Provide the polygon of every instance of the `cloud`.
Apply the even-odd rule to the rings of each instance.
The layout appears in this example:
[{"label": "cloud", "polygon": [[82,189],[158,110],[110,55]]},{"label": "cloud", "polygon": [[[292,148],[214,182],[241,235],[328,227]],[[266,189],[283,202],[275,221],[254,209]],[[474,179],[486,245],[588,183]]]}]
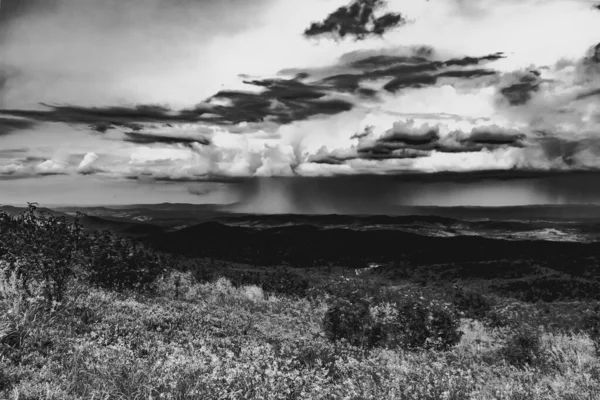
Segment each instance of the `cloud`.
[{"label": "cloud", "polygon": [[242,122],[262,122],[266,120],[279,124],[285,124],[295,121],[304,120],[317,115],[331,115],[351,110],[354,105],[350,102],[342,99],[329,97],[326,88],[316,85],[306,84],[297,79],[267,79],[263,80],[245,81],[246,84],[261,87],[265,89],[258,93],[234,91],[223,91],[216,94],[209,100],[227,100],[226,105],[217,105],[206,111],[218,118],[207,119],[215,122],[236,124]]},{"label": "cloud", "polygon": [[538,91],[540,84],[540,72],[533,70],[534,71],[519,72],[508,75],[507,79],[513,81],[500,89],[500,93],[504,96],[511,106],[516,106],[526,104],[531,98],[533,93]]},{"label": "cloud", "polygon": [[328,35],[338,39],[343,39],[347,36],[353,36],[357,40],[362,40],[370,36],[381,36],[388,31],[408,23],[402,14],[389,12],[376,18],[375,13],[384,7],[386,3],[385,0],[354,0],[348,5],[339,8],[328,16],[321,22],[313,22],[304,32],[305,37],[312,37]]},{"label": "cloud", "polygon": [[142,124],[155,123],[169,124],[174,123],[196,123],[201,122],[215,126],[245,123],[268,122],[276,124],[285,124],[319,115],[331,115],[351,110],[353,106],[352,102],[328,95],[328,88],[306,84],[295,79],[266,79],[245,82],[246,84],[263,88],[261,92],[221,91],[199,104],[195,108],[173,111],[166,107],[153,105],[140,105],[132,107],[95,107],[89,108],[74,106],[47,106],[49,110],[0,110],[1,114],[36,120],[90,125],[94,131],[103,133],[115,126],[127,127],[139,132],[128,134],[128,140],[133,141],[171,140],[167,137],[160,139],[160,135],[145,135]]},{"label": "cloud", "polygon": [[451,153],[464,153],[479,152],[483,150],[494,150],[502,146],[522,147],[521,141],[525,139],[525,135],[517,130],[506,128],[496,125],[475,125],[471,130],[454,128],[450,125],[443,123],[431,124],[427,122],[417,122],[412,119],[394,122],[393,127],[379,136],[372,130],[358,137],[359,142],[358,147],[359,155],[378,153],[381,159],[387,154],[395,156],[389,158],[413,158],[430,156],[432,152]]},{"label": "cloud", "polygon": [[585,92],[580,94],[576,96],[575,100],[582,100],[587,99],[591,97],[600,96],[600,88],[598,89],[596,89]]},{"label": "cloud", "polygon": [[66,164],[52,160],[36,157],[28,157],[24,159],[18,159],[8,164],[0,165],[0,180],[13,180],[22,179],[45,176],[61,175],[65,175],[68,173]]},{"label": "cloud", "polygon": [[[84,107],[80,106],[43,104],[44,110],[3,109],[0,114],[42,122],[58,122],[85,125],[94,132],[104,133],[119,127],[132,130],[124,135],[126,141],[139,144],[158,143],[192,143],[196,141],[207,144],[211,133],[220,125],[232,132],[246,133],[253,130],[274,131],[280,126],[317,117],[324,117],[349,112],[366,97],[376,100],[382,92],[394,93],[402,89],[423,87],[436,85],[440,82],[475,79],[484,76],[495,76],[495,71],[487,69],[471,69],[467,67],[500,60],[505,56],[501,52],[478,57],[451,58],[445,61],[433,59],[434,50],[423,47],[387,51],[353,52],[343,55],[337,64],[323,69],[320,76],[312,78],[313,70],[288,70],[296,75],[292,78],[242,79],[243,86],[248,90],[222,90],[191,108],[175,110],[163,105],[142,104],[133,106]],[[202,129],[205,136],[175,133],[171,126],[194,125]]]},{"label": "cloud", "polygon": [[26,154],[28,153],[28,149],[24,147],[22,148],[16,148],[0,149],[0,158],[8,159],[12,159]]},{"label": "cloud", "polygon": [[125,141],[126,141],[138,144],[163,143],[166,144],[183,144],[190,145],[193,143],[197,143],[201,144],[206,145],[210,144],[210,140],[204,137],[193,138],[183,137],[179,137],[164,135],[148,134],[144,133],[132,132],[125,132],[126,137]]},{"label": "cloud", "polygon": [[149,102],[168,102],[178,106],[189,105],[218,88],[228,77],[217,68],[210,72],[206,60],[215,55],[218,41],[255,29],[266,22],[267,12],[272,5],[272,0],[230,0],[226,1],[204,0],[126,0],[3,0],[0,15],[0,61],[18,72],[18,76],[10,77],[3,97],[6,103],[19,108],[34,107],[39,102],[83,105],[87,106],[111,104]]},{"label": "cloud", "polygon": [[66,165],[62,163],[52,160],[47,160],[37,165],[35,169],[38,174],[42,175],[50,175],[65,174]]},{"label": "cloud", "polygon": [[492,125],[490,126],[478,126],[474,128],[468,138],[471,143],[476,144],[492,146],[497,146],[508,145],[520,147],[520,141],[525,139],[525,135],[522,133],[514,129],[509,129],[496,125]]},{"label": "cloud", "polygon": [[[377,90],[362,86],[366,83],[379,81],[383,82],[382,88],[389,92],[395,92],[403,88],[420,87],[434,85],[442,78],[468,79],[477,77],[495,75],[495,71],[484,69],[461,69],[461,68],[499,60],[505,56],[501,53],[496,53],[480,57],[467,57],[450,59],[445,61],[438,60],[431,58],[434,53],[432,49],[417,47],[409,50],[403,49],[398,50],[370,52],[355,52],[343,55],[338,65],[316,71],[320,75],[324,75],[329,71],[329,76],[324,76],[318,83],[324,87],[343,92],[355,92],[362,95],[373,96],[377,94]],[[309,70],[288,70],[282,72],[287,73],[293,72],[310,76],[313,71]]]},{"label": "cloud", "polygon": [[96,173],[100,170],[93,165],[98,161],[99,157],[96,153],[87,153],[82,160],[77,168],[77,172],[84,175]]},{"label": "cloud", "polygon": [[[59,0],[54,5],[27,7],[13,14],[0,48],[0,58],[22,69],[6,80],[0,123],[11,124],[10,132],[23,131],[18,135],[3,135],[0,147],[11,149],[28,148],[24,154],[0,153],[0,165],[13,176],[53,171],[96,178],[173,182],[220,181],[266,177],[302,177],[459,172],[517,170],[526,172],[594,169],[598,167],[600,111],[597,100],[600,87],[600,48],[589,42],[592,18],[583,16],[576,2],[508,2],[500,4],[479,0],[476,6],[458,7],[456,2],[406,2],[401,10],[416,19],[401,30],[387,32],[385,40],[368,33],[358,41],[310,42],[298,34],[312,21],[330,11],[332,2],[278,3],[257,18],[269,21],[266,29],[254,21],[231,33],[214,25],[205,31],[190,24],[201,2],[179,0],[176,11],[164,11],[169,24],[159,20],[151,30],[136,20],[132,26],[148,36],[146,44],[123,28],[132,18],[128,14],[118,21],[114,11],[139,11],[144,25],[154,21],[165,0],[151,0],[145,5],[97,3]],[[50,42],[60,37],[75,57],[55,48],[67,61],[43,49],[37,55],[16,33],[41,40],[46,31]],[[67,5],[98,11],[100,21],[69,21]],[[81,36],[69,33],[49,22],[71,24]],[[109,29],[104,40],[99,32],[114,25],[124,43]],[[26,33],[24,22],[39,22],[32,33]],[[563,36],[554,35],[558,20],[564,28]],[[82,163],[90,154],[100,156],[89,165]],[[361,11],[373,21],[380,11]],[[527,34],[534,23],[539,27],[535,37]],[[158,28],[164,28],[167,41],[157,37]],[[352,38],[357,27],[344,31]],[[373,32],[372,22],[364,31]]]},{"label": "cloud", "polygon": [[121,106],[99,107],[63,106],[43,104],[47,110],[26,110],[8,109],[0,110],[3,114],[16,116],[43,121],[88,124],[109,124],[129,127],[130,123],[137,123],[179,121],[185,120],[186,116],[180,113],[174,113],[167,107],[156,105],[140,105],[129,107]]},{"label": "cloud", "polygon": [[427,123],[419,126],[415,125],[413,120],[409,120],[405,121],[399,121],[394,123],[392,129],[388,131],[377,140],[388,143],[395,143],[404,146],[415,146],[428,145],[439,140],[439,126],[431,126]]},{"label": "cloud", "polygon": [[10,118],[0,117],[0,136],[8,135],[20,130],[32,129],[36,126],[36,122],[27,119],[19,118]]}]

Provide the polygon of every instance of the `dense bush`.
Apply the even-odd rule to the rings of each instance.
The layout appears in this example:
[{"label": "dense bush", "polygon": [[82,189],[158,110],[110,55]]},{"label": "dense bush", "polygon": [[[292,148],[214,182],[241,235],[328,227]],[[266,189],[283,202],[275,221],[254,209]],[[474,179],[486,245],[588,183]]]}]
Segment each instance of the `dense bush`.
[{"label": "dense bush", "polygon": [[20,215],[14,216],[0,211],[0,259],[8,268],[9,272],[16,271],[18,278],[22,281],[24,289],[29,296],[33,295],[31,287],[37,284],[42,286],[44,296],[49,303],[60,302],[63,298],[69,279],[73,277],[81,258],[82,243],[84,238],[82,226],[76,221],[70,221],[65,217],[58,217],[38,210],[35,204],[29,204],[28,208]]},{"label": "dense bush", "polygon": [[163,275],[166,271],[166,261],[164,257],[139,243],[127,238],[117,236],[107,231],[90,234],[86,241],[86,278],[92,284],[111,289],[118,290],[132,289],[139,290],[151,289],[159,276]]},{"label": "dense bush", "polygon": [[490,299],[480,293],[473,291],[464,289],[456,286],[452,292],[452,304],[467,318],[480,320],[486,317],[486,315],[492,310],[492,303]]},{"label": "dense bush", "polygon": [[351,344],[356,346],[369,348],[383,344],[381,340],[382,332],[379,331],[379,327],[371,315],[368,301],[363,299],[352,301],[348,299],[340,298],[333,302],[326,312],[323,321],[323,328],[328,338],[332,341],[338,341],[344,339]]},{"label": "dense bush", "polygon": [[410,294],[405,296],[395,296],[394,302],[382,302],[375,298],[362,298],[355,296],[347,298],[337,298],[328,309],[323,320],[323,328],[330,340],[335,341],[344,339],[354,345],[368,348],[377,347],[400,348],[411,350],[424,349],[447,350],[459,342],[462,334],[459,330],[460,320],[456,312],[443,302],[431,301]]},{"label": "dense bush", "polygon": [[519,367],[532,366],[538,365],[542,363],[544,354],[542,345],[541,334],[537,329],[527,325],[523,325],[513,330],[503,346],[500,350],[501,355],[505,361],[512,365]]},{"label": "dense bush", "polygon": [[30,204],[22,214],[13,216],[0,211],[0,261],[7,275],[15,274],[23,290],[29,297],[33,297],[35,293],[41,291],[47,302],[51,305],[62,301],[70,279],[75,278],[87,280],[93,284],[112,289],[146,289],[152,286],[158,276],[164,272],[165,262],[162,256],[129,239],[118,237],[107,231],[89,234],[85,234],[77,218],[71,220],[64,216],[56,216],[38,209],[35,204]]}]

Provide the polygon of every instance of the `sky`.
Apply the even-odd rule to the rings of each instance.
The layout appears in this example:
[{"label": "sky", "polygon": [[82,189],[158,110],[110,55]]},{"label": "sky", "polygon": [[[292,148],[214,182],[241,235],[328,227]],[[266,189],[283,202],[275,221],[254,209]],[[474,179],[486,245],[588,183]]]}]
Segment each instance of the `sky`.
[{"label": "sky", "polygon": [[492,205],[600,203],[600,157],[600,3],[588,0],[311,0],[4,0],[0,1],[0,204],[120,204],[174,202],[227,204],[241,202],[240,210],[263,212],[313,212],[379,210],[395,205]]}]

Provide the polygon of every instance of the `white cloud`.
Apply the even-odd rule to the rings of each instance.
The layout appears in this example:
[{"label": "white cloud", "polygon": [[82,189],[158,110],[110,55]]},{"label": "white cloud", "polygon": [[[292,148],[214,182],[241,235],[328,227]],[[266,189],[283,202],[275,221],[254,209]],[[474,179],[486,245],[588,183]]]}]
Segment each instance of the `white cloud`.
[{"label": "white cloud", "polygon": [[84,157],[81,162],[77,168],[77,172],[81,174],[87,174],[96,171],[94,164],[98,161],[99,157],[96,153],[87,153]]},{"label": "white cloud", "polygon": [[58,162],[54,160],[47,160],[37,165],[35,169],[37,173],[44,174],[54,174],[65,173],[67,167],[64,163]]}]

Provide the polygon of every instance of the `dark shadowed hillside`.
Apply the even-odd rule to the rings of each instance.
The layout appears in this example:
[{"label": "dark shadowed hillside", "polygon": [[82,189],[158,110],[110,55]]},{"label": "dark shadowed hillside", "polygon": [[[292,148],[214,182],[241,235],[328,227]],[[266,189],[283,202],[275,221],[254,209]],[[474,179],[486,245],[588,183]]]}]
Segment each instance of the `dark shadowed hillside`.
[{"label": "dark shadowed hillside", "polygon": [[600,254],[600,246],[596,243],[582,243],[554,242],[538,240],[518,241],[496,240],[473,236],[441,237],[432,237],[389,229],[369,230],[339,229],[325,229],[310,225],[300,225],[262,229],[228,226],[214,222],[210,222],[174,232],[154,236],[148,239],[156,248],[174,253],[269,265],[283,264],[297,266],[308,266],[328,264],[364,267],[368,262],[427,264],[533,259],[546,265],[570,265],[574,263],[585,265],[593,263]]}]

